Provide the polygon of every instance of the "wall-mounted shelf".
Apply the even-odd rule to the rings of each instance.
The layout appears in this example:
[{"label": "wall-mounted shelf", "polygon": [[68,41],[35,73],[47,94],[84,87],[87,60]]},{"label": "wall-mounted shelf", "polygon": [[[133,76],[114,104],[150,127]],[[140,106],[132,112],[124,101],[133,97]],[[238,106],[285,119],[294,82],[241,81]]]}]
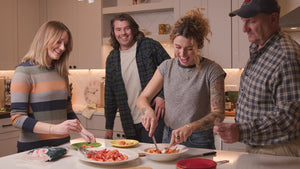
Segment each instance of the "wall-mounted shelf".
[{"label": "wall-mounted shelf", "polygon": [[[156,40],[162,42],[169,41],[170,34],[166,34],[164,35],[145,35],[148,37]],[[103,44],[109,44],[109,37],[103,37]]]},{"label": "wall-mounted shelf", "polygon": [[173,10],[175,5],[175,1],[167,0],[163,1],[154,3],[148,3],[133,5],[123,6],[109,7],[103,8],[103,12],[102,10],[103,15],[119,13],[125,12],[127,13],[131,13],[150,12],[155,12],[162,11]]},{"label": "wall-mounted shelf", "polygon": [[125,1],[118,0],[112,1],[114,0],[107,0],[103,2],[102,15],[102,20],[103,26],[102,33],[103,35],[102,40],[103,44],[109,44],[110,26],[110,21],[115,14],[122,13],[128,13],[134,17],[139,24],[141,30],[147,31],[149,33],[145,33],[146,36],[155,39],[155,40],[164,42],[169,41],[169,34],[159,35],[157,31],[158,24],[163,23],[170,24],[172,25],[175,19],[176,14],[175,14],[178,10],[179,4],[179,0],[155,0],[145,3],[135,5],[131,5],[129,0]]}]

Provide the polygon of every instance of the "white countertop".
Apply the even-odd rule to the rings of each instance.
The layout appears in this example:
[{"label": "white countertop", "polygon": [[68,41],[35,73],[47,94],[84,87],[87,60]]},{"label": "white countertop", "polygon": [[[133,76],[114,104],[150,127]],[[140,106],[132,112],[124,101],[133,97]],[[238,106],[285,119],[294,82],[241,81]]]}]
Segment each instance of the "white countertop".
[{"label": "white countertop", "polygon": [[[82,114],[82,113],[86,107],[86,105],[73,105],[73,108],[76,114]],[[94,111],[93,115],[99,115],[97,116],[101,115],[100,116],[104,115],[104,108],[96,108]],[[233,123],[235,122],[234,118],[236,117],[233,116],[225,116],[225,118],[223,122],[226,123]],[[119,114],[117,111],[117,116],[119,116]]]},{"label": "white countertop", "polygon": [[[137,167],[140,166],[146,167],[150,167],[154,169],[175,169],[176,161],[189,155],[193,155],[210,151],[212,151],[207,149],[190,149],[178,159],[174,161],[166,162],[157,162],[150,160],[145,157],[140,157],[136,160],[131,162],[116,166],[107,166],[95,164],[92,164],[80,161],[76,156],[77,152],[70,148],[70,143],[62,146],[68,148],[68,153],[62,158],[52,162],[43,162],[35,160],[30,159],[26,159],[26,153],[20,153],[2,157],[0,159],[1,168],[10,169],[38,169],[42,168],[49,169],[78,169],[121,168]],[[226,151],[216,150],[217,153],[216,156],[210,156],[204,157],[216,161],[229,160],[229,163],[218,165],[216,169],[299,169],[300,163],[300,158],[295,157],[281,156],[275,156],[256,154],[251,154],[239,152]],[[101,139],[97,139],[97,142],[101,142],[102,146],[111,147],[109,143],[110,140]],[[138,151],[139,144],[135,148],[126,148],[134,151]],[[76,139],[71,141],[71,143],[79,142],[83,139]]]}]

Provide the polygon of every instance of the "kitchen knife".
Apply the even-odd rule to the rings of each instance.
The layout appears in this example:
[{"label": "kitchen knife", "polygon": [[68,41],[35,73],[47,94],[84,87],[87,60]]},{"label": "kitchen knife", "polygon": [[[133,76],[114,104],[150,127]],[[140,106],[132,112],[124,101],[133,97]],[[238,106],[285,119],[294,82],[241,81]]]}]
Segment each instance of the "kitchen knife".
[{"label": "kitchen knife", "polygon": [[194,158],[206,156],[213,155],[217,154],[216,153],[216,151],[210,151],[212,152],[201,153],[201,154],[189,156],[183,159],[190,158]]},{"label": "kitchen knife", "polygon": [[158,153],[161,153],[158,148],[157,145],[156,139],[155,138],[153,134],[152,139],[153,141],[156,149]]}]

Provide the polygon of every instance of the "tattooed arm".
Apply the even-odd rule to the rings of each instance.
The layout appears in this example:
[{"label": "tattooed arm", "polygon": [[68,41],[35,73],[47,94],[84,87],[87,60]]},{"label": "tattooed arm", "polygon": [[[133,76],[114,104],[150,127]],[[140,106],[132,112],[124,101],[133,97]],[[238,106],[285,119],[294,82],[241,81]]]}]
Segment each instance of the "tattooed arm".
[{"label": "tattooed arm", "polygon": [[[191,135],[193,131],[197,129],[206,130],[212,128],[213,128],[215,122],[222,122],[224,119],[224,109],[225,105],[224,94],[224,76],[221,76],[215,80],[211,85],[210,92],[211,97],[210,95],[211,112],[202,118],[194,122],[193,122],[175,130],[173,130],[170,145],[174,145],[183,142],[185,142],[190,135]],[[176,139],[177,136],[180,136],[180,139]]]}]

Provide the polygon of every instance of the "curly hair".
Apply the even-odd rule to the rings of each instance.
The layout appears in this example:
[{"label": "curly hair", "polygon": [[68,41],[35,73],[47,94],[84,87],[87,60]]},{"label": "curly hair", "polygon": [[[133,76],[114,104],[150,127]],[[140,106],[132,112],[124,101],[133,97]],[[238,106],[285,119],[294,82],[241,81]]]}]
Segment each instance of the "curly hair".
[{"label": "curly hair", "polygon": [[112,18],[110,24],[111,28],[110,39],[110,45],[115,49],[119,49],[120,45],[115,36],[114,31],[114,22],[118,20],[119,21],[126,21],[128,22],[133,35],[135,41],[136,41],[140,38],[145,37],[144,33],[139,30],[139,26],[136,22],[130,15],[125,13],[122,13],[117,15]]},{"label": "curly hair", "polygon": [[[183,36],[188,39],[191,39],[195,48],[195,52],[196,54],[198,50],[203,48],[204,46],[204,42],[205,40],[210,41],[208,37],[208,35],[212,33],[211,32],[208,19],[204,17],[203,13],[201,13],[199,8],[191,10],[190,10],[186,12],[186,15],[178,19],[174,25],[174,26],[171,32],[170,37],[171,41],[173,42],[176,37],[179,36]],[[196,65],[198,67],[202,57],[198,54],[196,58],[195,57]]]}]

